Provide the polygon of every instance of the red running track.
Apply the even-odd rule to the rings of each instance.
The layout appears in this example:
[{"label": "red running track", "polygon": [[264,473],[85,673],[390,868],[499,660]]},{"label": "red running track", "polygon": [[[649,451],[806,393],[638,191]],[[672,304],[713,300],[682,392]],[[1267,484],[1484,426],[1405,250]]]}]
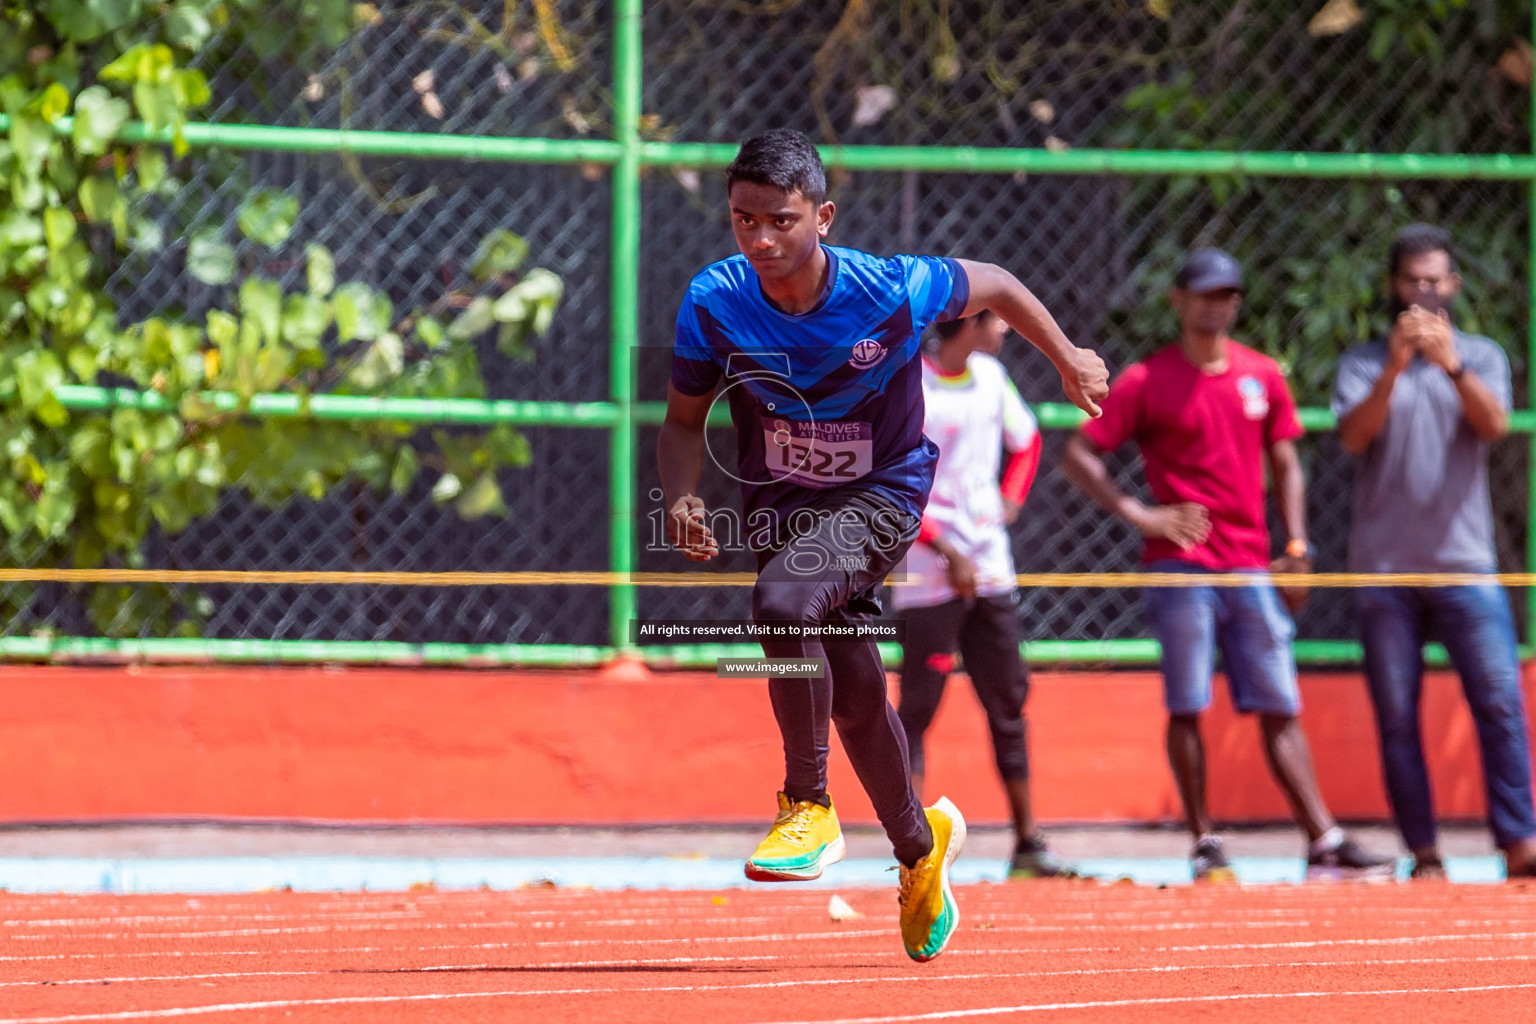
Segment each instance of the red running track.
[{"label": "red running track", "polygon": [[622,892],[527,890],[507,893],[263,894],[218,897],[0,897],[0,1023],[176,1019],[243,1022],[623,1022],[635,1024],[954,1020],[1068,1022],[1238,1021],[1248,1024],[1342,1021],[1486,1022],[1528,1020],[1536,1003],[1536,887],[1423,884],[1152,890],[1123,885],[1046,882],[962,889],[962,925],[946,954],[926,966],[909,962],[899,948],[893,892],[853,890],[842,893],[863,919],[833,923],[826,891]]}]

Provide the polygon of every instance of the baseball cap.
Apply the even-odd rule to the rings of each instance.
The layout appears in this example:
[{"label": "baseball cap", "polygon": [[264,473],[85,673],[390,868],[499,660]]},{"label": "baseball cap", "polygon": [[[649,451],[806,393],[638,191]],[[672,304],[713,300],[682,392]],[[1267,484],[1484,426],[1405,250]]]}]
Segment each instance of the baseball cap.
[{"label": "baseball cap", "polygon": [[1193,250],[1186,258],[1174,281],[1177,287],[1197,292],[1209,292],[1230,289],[1244,290],[1241,266],[1233,256],[1221,249],[1207,247]]}]

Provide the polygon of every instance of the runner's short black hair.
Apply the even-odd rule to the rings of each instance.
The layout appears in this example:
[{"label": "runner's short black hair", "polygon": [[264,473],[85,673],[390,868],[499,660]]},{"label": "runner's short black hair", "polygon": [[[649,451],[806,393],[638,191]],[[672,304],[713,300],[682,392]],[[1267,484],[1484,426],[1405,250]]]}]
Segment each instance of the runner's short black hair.
[{"label": "runner's short black hair", "polygon": [[1395,236],[1388,255],[1388,274],[1395,277],[1406,258],[1442,251],[1449,257],[1452,272],[1458,271],[1453,239],[1448,230],[1425,223],[1414,223],[1403,228]]},{"label": "runner's short black hair", "polygon": [[956,336],[970,323],[984,324],[986,319],[996,315],[991,309],[984,309],[972,315],[933,323],[932,328],[940,340],[948,340]]},{"label": "runner's short black hair", "polygon": [[827,189],[824,167],[816,149],[807,136],[796,130],[781,128],[763,132],[750,138],[742,144],[736,157],[727,170],[727,192],[738,180],[775,187],[787,193],[799,192],[817,206],[825,200]]}]

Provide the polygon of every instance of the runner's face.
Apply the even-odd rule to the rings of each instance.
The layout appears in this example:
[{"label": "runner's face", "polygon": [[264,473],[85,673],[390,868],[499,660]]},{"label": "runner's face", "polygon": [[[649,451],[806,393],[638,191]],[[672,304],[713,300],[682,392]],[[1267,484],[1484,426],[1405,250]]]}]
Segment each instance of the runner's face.
[{"label": "runner's face", "polygon": [[730,198],[733,230],[738,247],[761,277],[772,279],[790,278],[804,268],[829,230],[834,212],[834,204],[826,201],[818,207],[800,192],[787,193],[773,186],[747,182],[738,182],[731,187]]}]

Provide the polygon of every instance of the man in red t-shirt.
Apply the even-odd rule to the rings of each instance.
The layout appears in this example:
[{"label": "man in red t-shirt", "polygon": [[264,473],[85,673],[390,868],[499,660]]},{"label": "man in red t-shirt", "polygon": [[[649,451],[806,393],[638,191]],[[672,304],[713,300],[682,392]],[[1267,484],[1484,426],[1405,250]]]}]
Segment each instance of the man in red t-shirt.
[{"label": "man in red t-shirt", "polygon": [[[1310,547],[1306,538],[1305,484],[1294,442],[1304,432],[1281,370],[1273,360],[1231,339],[1229,333],[1244,291],[1238,261],[1219,249],[1200,249],[1189,254],[1169,297],[1180,319],[1180,340],[1125,370],[1112,386],[1101,417],[1086,424],[1067,446],[1062,470],[1093,500],[1137,529],[1146,538],[1144,560],[1149,571],[1192,574],[1252,572],[1252,582],[1237,586],[1203,585],[1156,587],[1145,591],[1148,618],[1161,647],[1168,724],[1168,753],[1195,842],[1191,858],[1196,879],[1232,877],[1220,837],[1213,833],[1205,796],[1205,761],[1198,716],[1209,706],[1215,654],[1220,651],[1236,709],[1259,714],[1270,767],[1309,839],[1308,877],[1391,873],[1392,862],[1371,855],[1343,834],[1318,790],[1307,740],[1297,717],[1300,707],[1293,650],[1294,624],[1266,571],[1271,565],[1263,478],[1267,457],[1289,541],[1273,568],[1283,572],[1310,572]],[[1140,447],[1148,483],[1157,504],[1150,507],[1119,489],[1101,459],[1131,439]],[[1291,592],[1286,602],[1298,606],[1305,592]]]}]

